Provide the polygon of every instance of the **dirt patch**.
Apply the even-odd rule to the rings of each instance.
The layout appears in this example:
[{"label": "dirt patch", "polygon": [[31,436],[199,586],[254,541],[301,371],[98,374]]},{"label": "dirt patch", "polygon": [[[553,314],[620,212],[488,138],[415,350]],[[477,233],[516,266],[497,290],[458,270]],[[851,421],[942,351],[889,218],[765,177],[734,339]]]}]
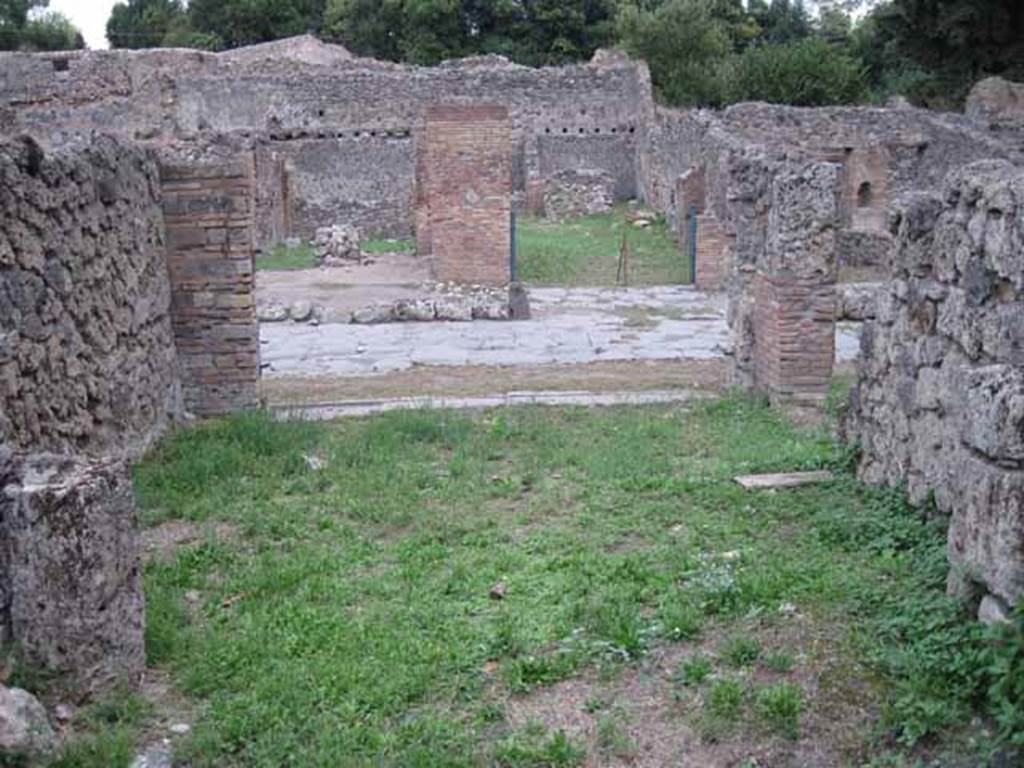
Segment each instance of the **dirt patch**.
[{"label": "dirt patch", "polygon": [[180,548],[186,546],[205,541],[230,541],[237,538],[237,531],[231,524],[219,522],[201,524],[189,521],[173,520],[142,531],[143,560],[145,563],[154,562],[166,562],[172,559]]},{"label": "dirt patch", "polygon": [[[510,696],[505,703],[507,726],[516,730],[538,721],[553,732],[560,730],[587,748],[586,766],[663,766],[703,768],[732,766],[813,767],[860,764],[869,727],[877,715],[872,687],[863,671],[851,663],[845,645],[846,627],[797,615],[744,629],[760,641],[763,655],[782,650],[792,655],[796,663],[791,673],[774,672],[758,666],[736,671],[714,656],[734,627],[708,628],[702,641],[657,648],[641,664],[625,668],[610,681],[595,671],[525,696]],[[698,653],[716,660],[714,675],[735,676],[743,681],[749,698],[759,686],[783,682],[799,686],[806,700],[798,739],[790,741],[758,724],[752,710],[724,731],[716,730],[712,738],[703,731],[703,699],[708,683],[688,688],[677,678],[681,662]],[[619,735],[610,743],[609,728]]]},{"label": "dirt patch", "polygon": [[688,390],[721,391],[726,385],[728,371],[725,359],[703,360],[603,362],[578,365],[547,365],[496,367],[489,366],[419,367],[372,377],[319,377],[277,376],[260,381],[262,398],[270,405],[293,405],[418,396],[475,396],[504,394],[520,391],[581,391],[596,392],[680,389]]},{"label": "dirt patch", "polygon": [[334,267],[284,271],[259,271],[256,276],[256,296],[258,305],[277,304],[289,306],[296,301],[306,300],[324,308],[325,315],[333,317],[346,315],[358,309],[380,303],[389,304],[402,299],[416,298],[422,294],[421,284],[430,279],[429,266],[426,261],[411,254],[401,253],[370,255],[366,263]]}]

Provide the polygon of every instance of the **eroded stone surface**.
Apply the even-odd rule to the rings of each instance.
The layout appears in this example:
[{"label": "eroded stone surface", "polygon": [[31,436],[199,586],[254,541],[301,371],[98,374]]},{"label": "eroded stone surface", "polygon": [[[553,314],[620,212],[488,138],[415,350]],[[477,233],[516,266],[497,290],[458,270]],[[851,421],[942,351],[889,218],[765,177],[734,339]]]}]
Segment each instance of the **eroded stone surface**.
[{"label": "eroded stone surface", "polygon": [[12,457],[4,466],[0,483],[0,599],[0,630],[7,640],[16,642],[31,662],[67,675],[69,685],[85,695],[105,691],[122,682],[136,682],[144,667],[140,550],[131,480],[125,463],[119,460],[85,460],[38,453],[27,457]]},{"label": "eroded stone surface", "polygon": [[989,593],[1012,606],[1024,595],[1024,272],[1024,169],[997,160],[976,163],[951,174],[942,193],[910,195],[893,210],[892,225],[895,241],[891,278],[878,298],[876,319],[864,328],[858,383],[853,394],[851,435],[864,448],[860,475],[867,481],[906,485],[912,500],[920,503],[933,496],[940,510],[951,514],[949,533],[950,589],[959,594]]},{"label": "eroded stone surface", "polygon": [[543,203],[545,216],[558,221],[611,212],[615,199],[616,179],[608,173],[596,170],[566,170],[557,173],[545,183]]},{"label": "eroded stone surface", "polygon": [[20,756],[28,758],[41,756],[51,751],[56,744],[56,737],[41,703],[29,693],[19,688],[10,688],[0,685],[0,760],[5,756],[15,759]]}]

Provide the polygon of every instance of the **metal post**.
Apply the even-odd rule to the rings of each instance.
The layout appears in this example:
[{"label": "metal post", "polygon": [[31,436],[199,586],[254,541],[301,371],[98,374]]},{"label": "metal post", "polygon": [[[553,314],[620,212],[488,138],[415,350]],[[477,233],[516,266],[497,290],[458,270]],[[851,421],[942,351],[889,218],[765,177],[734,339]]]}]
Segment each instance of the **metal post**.
[{"label": "metal post", "polygon": [[510,278],[511,282],[518,282],[518,277],[517,250],[518,246],[517,235],[517,215],[515,211],[512,211],[510,219],[510,245]]},{"label": "metal post", "polygon": [[689,239],[688,246],[690,263],[691,279],[691,283],[695,285],[697,281],[697,238],[698,234],[697,207],[692,204],[689,208]]}]

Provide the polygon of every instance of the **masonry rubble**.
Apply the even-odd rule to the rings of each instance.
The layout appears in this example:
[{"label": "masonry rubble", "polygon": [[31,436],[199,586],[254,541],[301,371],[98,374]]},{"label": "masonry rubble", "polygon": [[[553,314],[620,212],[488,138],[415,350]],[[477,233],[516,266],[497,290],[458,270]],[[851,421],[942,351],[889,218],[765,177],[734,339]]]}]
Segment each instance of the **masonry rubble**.
[{"label": "masonry rubble", "polygon": [[600,170],[581,169],[560,171],[547,180],[544,187],[543,206],[544,213],[547,218],[559,221],[607,213],[613,209],[615,200],[616,180],[609,174]]},{"label": "masonry rubble", "polygon": [[318,264],[325,267],[340,266],[354,262],[362,264],[363,258],[360,243],[360,233],[354,226],[343,224],[335,224],[330,226],[317,228],[313,243],[315,254]]}]

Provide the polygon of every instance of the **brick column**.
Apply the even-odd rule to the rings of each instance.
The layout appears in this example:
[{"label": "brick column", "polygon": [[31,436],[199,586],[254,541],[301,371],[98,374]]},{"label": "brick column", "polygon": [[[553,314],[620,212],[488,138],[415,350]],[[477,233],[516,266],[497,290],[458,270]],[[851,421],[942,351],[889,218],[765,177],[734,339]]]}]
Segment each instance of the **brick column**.
[{"label": "brick column", "polygon": [[697,214],[696,273],[693,280],[699,290],[712,292],[724,290],[727,282],[732,243],[732,239],[722,228],[714,214]]},{"label": "brick column", "polygon": [[420,248],[429,247],[433,258],[434,278],[444,281],[503,284],[510,281],[510,233],[512,202],[512,147],[511,126],[507,108],[498,106],[433,106],[427,108],[417,159],[417,242]]},{"label": "brick column", "polygon": [[168,264],[172,295],[172,320],[176,345],[183,370],[183,387],[187,408],[199,415],[215,415],[258,405],[259,343],[254,294],[253,232],[253,154],[243,153],[226,158],[166,162],[160,167],[168,250]]},{"label": "brick column", "polygon": [[840,166],[824,161],[782,167],[773,180],[765,250],[758,263],[753,285],[754,301],[754,373],[756,386],[767,393],[775,404],[804,403],[821,404],[827,394],[833,370],[835,329],[836,231],[839,220]]}]

